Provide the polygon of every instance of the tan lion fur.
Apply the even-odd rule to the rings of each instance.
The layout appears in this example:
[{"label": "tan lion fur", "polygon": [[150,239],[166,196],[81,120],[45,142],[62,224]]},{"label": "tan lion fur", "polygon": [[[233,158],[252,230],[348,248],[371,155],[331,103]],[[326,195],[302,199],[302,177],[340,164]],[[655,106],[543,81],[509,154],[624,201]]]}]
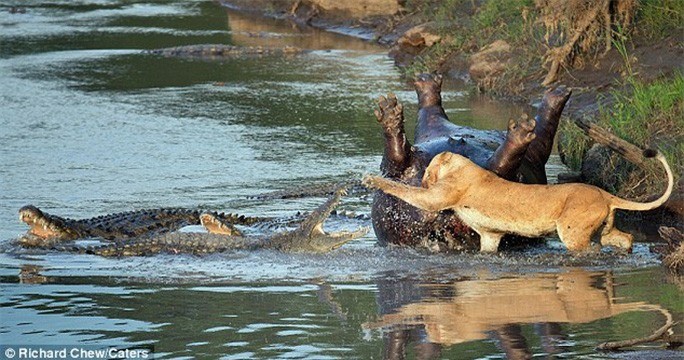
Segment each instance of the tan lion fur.
[{"label": "tan lion fur", "polygon": [[656,158],[665,166],[669,182],[667,190],[659,199],[646,203],[639,203],[621,199],[593,186],[584,184],[536,185],[515,183],[501,178],[477,165],[461,155],[444,152],[433,158],[426,170],[420,187],[411,186],[376,176],[366,176],[363,181],[366,186],[379,189],[421,209],[434,212],[449,209],[453,210],[461,220],[479,234],[481,239],[480,250],[484,252],[496,252],[503,234],[516,234],[529,237],[537,237],[555,232],[570,251],[583,251],[589,248],[592,235],[603,226],[600,242],[602,246],[611,245],[631,251],[633,236],[614,228],[615,209],[646,211],[662,205],[669,197],[672,192],[674,182],[673,175],[663,155],[657,152]]}]

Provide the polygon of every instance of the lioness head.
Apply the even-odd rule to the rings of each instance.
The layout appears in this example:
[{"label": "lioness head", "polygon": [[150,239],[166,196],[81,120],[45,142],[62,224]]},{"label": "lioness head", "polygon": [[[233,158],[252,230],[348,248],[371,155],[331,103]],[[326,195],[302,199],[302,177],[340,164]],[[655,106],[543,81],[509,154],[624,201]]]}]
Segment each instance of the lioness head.
[{"label": "lioness head", "polygon": [[428,188],[447,175],[458,171],[471,161],[461,155],[445,151],[435,156],[426,169],[421,184],[423,188]]}]

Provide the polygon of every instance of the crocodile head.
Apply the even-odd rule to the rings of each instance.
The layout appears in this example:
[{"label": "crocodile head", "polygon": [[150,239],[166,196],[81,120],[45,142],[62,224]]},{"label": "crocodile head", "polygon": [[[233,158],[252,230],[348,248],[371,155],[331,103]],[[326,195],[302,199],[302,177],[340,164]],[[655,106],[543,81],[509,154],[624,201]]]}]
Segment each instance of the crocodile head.
[{"label": "crocodile head", "polygon": [[242,236],[241,232],[232,224],[217,216],[217,214],[210,212],[202,212],[199,217],[201,225],[210,233],[227,235],[230,236]]},{"label": "crocodile head", "polygon": [[19,219],[30,227],[26,235],[20,238],[19,241],[22,245],[29,246],[42,246],[43,242],[49,239],[68,240],[78,238],[78,234],[76,230],[71,228],[66,224],[66,220],[60,217],[45,213],[33,205],[26,205],[19,209]]},{"label": "crocodile head", "polygon": [[335,188],[332,196],[323,204],[309,214],[305,220],[301,223],[297,229],[275,236],[271,241],[273,248],[288,252],[302,252],[325,253],[336,249],[348,242],[364,235],[369,231],[369,227],[363,227],[353,231],[343,231],[327,233],[323,229],[323,223],[330,215],[335,208],[339,205],[341,197],[347,193],[346,185],[340,185]]}]

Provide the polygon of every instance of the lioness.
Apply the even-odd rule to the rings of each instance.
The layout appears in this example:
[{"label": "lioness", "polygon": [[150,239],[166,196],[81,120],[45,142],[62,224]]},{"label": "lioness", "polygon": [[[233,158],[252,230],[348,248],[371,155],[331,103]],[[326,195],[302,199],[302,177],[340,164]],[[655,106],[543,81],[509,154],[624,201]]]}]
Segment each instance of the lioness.
[{"label": "lioness", "polygon": [[496,252],[502,236],[508,233],[531,237],[546,235],[555,231],[570,251],[585,251],[589,246],[592,235],[602,226],[600,245],[612,245],[631,251],[633,236],[613,228],[615,209],[644,211],[653,209],[663,204],[672,193],[674,181],[672,172],[662,153],[648,150],[643,153],[648,157],[656,157],[663,165],[667,173],[668,187],[664,194],[657,200],[645,204],[621,199],[593,186],[584,184],[530,185],[507,181],[480,167],[465,157],[448,152],[439,153],[429,164],[422,179],[422,187],[411,186],[376,176],[367,175],[362,181],[368,188],[377,188],[414,206],[428,211],[453,210],[462,221],[480,235],[480,252]]}]

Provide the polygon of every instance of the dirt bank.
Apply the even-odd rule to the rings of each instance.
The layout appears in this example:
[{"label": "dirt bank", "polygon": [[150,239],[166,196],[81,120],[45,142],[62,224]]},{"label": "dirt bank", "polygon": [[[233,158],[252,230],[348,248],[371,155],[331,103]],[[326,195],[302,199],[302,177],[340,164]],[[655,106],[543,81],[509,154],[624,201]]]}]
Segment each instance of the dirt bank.
[{"label": "dirt bank", "polygon": [[[579,2],[563,2],[564,9],[552,0],[517,0],[508,2],[462,1],[441,2],[428,0],[410,1],[389,0],[334,2],[328,0],[286,1],[264,0],[221,0],[222,4],[233,9],[258,13],[265,16],[288,19],[300,26],[310,26],[362,38],[385,45],[398,66],[403,69],[408,78],[418,71],[436,71],[470,82],[473,88],[496,97],[535,105],[547,88],[562,85],[573,88],[573,95],[564,113],[565,123],[559,134],[559,147],[563,160],[581,174],[581,179],[607,189],[621,196],[643,201],[657,196],[664,186],[660,172],[644,172],[626,163],[614,154],[583,140],[584,135],[578,135],[572,120],[585,119],[595,121],[612,115],[604,109],[611,109],[622,94],[629,94],[635,82],[645,84],[674,77],[684,72],[684,31],[654,35],[646,25],[641,26],[648,14],[634,9],[636,3],[623,0],[613,0],[611,6],[604,9],[566,8]],[[667,212],[660,211],[629,218],[627,222],[637,220],[657,224],[666,223],[680,227],[684,211],[683,181],[679,181],[678,189],[666,206]],[[675,147],[675,155],[682,140],[682,122],[675,122],[642,139],[620,134],[641,147]],[[575,37],[557,33],[562,21],[563,11],[584,14],[567,18],[568,31],[580,29]],[[674,111],[680,116],[684,101],[680,93]],[[680,161],[672,165],[678,179],[684,163]],[[622,169],[623,174],[616,178],[614,168]],[[659,178],[653,181],[643,181],[639,177]],[[606,176],[596,169],[611,169]],[[683,14],[666,14],[680,19]],[[586,55],[579,52],[586,45]],[[656,20],[648,20],[662,27]],[[564,49],[575,51],[567,54]]]},{"label": "dirt bank", "polygon": [[362,2],[352,1],[308,0],[304,1],[300,0],[217,0],[221,5],[236,11],[253,13],[270,18],[287,19],[299,26],[309,26],[360,38],[371,41],[377,41],[379,35],[391,32],[393,26],[390,19],[401,12],[402,8],[397,0],[367,0]]}]

